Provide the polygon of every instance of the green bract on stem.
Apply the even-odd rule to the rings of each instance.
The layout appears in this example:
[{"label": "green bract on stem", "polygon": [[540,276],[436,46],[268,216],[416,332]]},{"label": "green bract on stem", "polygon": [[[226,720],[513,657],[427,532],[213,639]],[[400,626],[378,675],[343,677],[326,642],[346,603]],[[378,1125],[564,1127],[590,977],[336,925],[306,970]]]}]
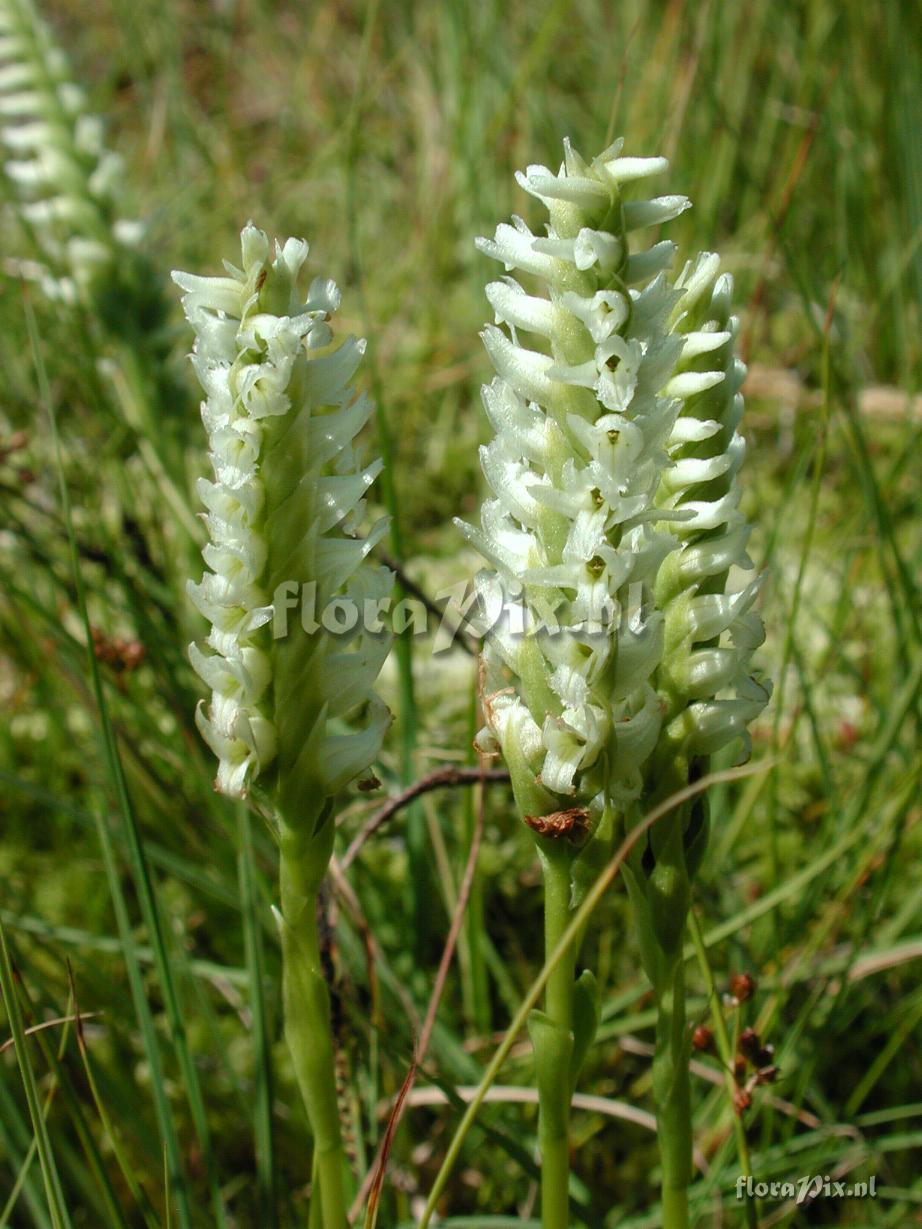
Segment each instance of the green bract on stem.
[{"label": "green bract on stem", "polygon": [[281,929],[286,1034],[312,1127],[323,1229],[344,1229],[343,1157],[336,1100],[328,993],[321,966],[316,914],[318,895],[334,845],[334,796],[369,767],[378,752],[390,716],[372,689],[389,647],[389,637],[358,620],[340,635],[287,618],[290,596],[309,584],[321,608],[337,600],[360,610],[389,596],[392,574],[366,558],[387,527],[383,520],[358,537],[366,493],[381,464],[362,465],[354,442],[373,406],[350,385],[365,346],[352,337],[333,348],[329,322],[340,301],[334,283],[317,278],[303,297],[298,279],[309,249],[304,241],[292,239],[271,251],[265,234],[249,224],[242,233],[242,267],[227,266],[226,278],[173,273],[196,336],[192,363],[207,397],[202,405],[214,477],[198,482],[210,540],[203,553],[209,569],[200,583],[189,583],[192,600],[211,625],[205,650],[191,646],[192,663],[213,694],[197,715],[201,732],[218,758],[217,790],[242,798],[256,780],[275,811],[280,849]]},{"label": "green bract on stem", "polygon": [[[482,451],[482,466],[494,496],[484,503],[480,527],[460,526],[492,567],[477,579],[491,627],[485,644],[482,748],[504,754],[521,814],[534,834],[545,881],[546,939],[551,951],[627,818],[701,774],[703,757],[739,735],[767,700],[767,690],[748,676],[748,657],[761,638],[761,626],[751,610],[756,585],[728,596],[724,591],[731,566],[750,566],[735,474],[743,453],[738,434],[740,366],[733,356],[734,321],[729,316],[729,278],[716,279],[717,257],[703,256],[670,283],[675,247],[669,240],[633,250],[632,234],[678,217],[691,203],[681,195],[627,200],[632,184],[666,169],[665,159],[622,157],[620,140],[588,164],[567,143],[560,172],[531,166],[518,182],[548,208],[547,234],[538,237],[519,217],[478,246],[531,284],[505,277],[486,288],[497,321],[483,336],[498,375],[483,395],[495,437]],[[660,1017],[655,1075],[669,1226],[680,1226],[691,1159],[681,948],[693,864],[704,846],[701,806],[656,830],[635,854],[631,879],[647,971],[654,985]],[[573,1085],[594,1032],[596,988],[589,972],[575,979],[576,953],[548,983],[546,1010],[531,1017],[541,1112],[543,1225],[549,1229],[567,1226],[567,1122]]]}]

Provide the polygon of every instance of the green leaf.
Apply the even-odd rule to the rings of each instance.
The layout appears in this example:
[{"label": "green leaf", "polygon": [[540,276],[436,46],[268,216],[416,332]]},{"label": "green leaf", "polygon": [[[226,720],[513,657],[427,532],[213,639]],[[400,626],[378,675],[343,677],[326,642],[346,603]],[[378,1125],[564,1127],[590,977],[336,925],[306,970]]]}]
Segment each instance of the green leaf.
[{"label": "green leaf", "polygon": [[573,1017],[573,1047],[570,1063],[570,1082],[571,1096],[575,1088],[584,1062],[595,1037],[601,1014],[600,994],[596,976],[588,969],[584,969],[574,984]]},{"label": "green leaf", "polygon": [[[529,1013],[527,1024],[529,1034],[535,1051],[536,1079],[544,1124],[541,1131],[550,1135],[567,1134],[567,1122],[563,1110],[566,1103],[559,1095],[561,1085],[569,1085],[570,1072],[574,1046],[573,1034],[551,1019],[542,1010],[534,1009]],[[555,1121],[559,1114],[561,1120]]]}]

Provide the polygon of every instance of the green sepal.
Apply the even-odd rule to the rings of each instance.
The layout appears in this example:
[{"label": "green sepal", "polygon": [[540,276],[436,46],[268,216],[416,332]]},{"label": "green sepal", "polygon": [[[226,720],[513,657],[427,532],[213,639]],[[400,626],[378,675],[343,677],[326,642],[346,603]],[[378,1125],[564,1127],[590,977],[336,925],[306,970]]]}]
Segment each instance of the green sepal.
[{"label": "green sepal", "polygon": [[690,816],[684,839],[684,854],[686,870],[689,881],[694,878],[703,860],[708,845],[710,828],[710,809],[707,793],[698,795],[691,803]]},{"label": "green sepal", "polygon": [[650,922],[658,944],[665,953],[673,953],[682,944],[690,899],[690,886],[685,866],[681,824],[675,823],[669,842],[658,851],[656,861],[647,881]]},{"label": "green sepal", "polygon": [[594,1040],[600,1019],[600,994],[596,976],[588,969],[584,969],[574,984],[573,995],[573,1046],[570,1064],[570,1092],[572,1096],[589,1050]]},{"label": "green sepal", "polygon": [[537,724],[541,725],[547,713],[558,717],[562,710],[560,699],[547,683],[548,665],[536,636],[532,634],[523,637],[518,654],[518,672],[520,680],[522,697]]},{"label": "green sepal", "polygon": [[650,878],[651,907],[650,914],[654,934],[662,950],[667,953],[673,953],[682,944],[690,900],[689,884],[683,868],[675,865],[658,864]]},{"label": "green sepal", "polygon": [[[689,876],[686,868],[684,838],[688,823],[689,807],[688,803],[662,817],[649,831],[649,851],[653,858],[652,868],[641,867],[641,875],[648,908],[648,923],[662,952],[671,953],[682,943],[690,898]],[[671,792],[673,787],[667,777],[660,792]],[[675,787],[684,779],[677,771],[674,776]]]},{"label": "green sepal", "polygon": [[540,785],[535,773],[522,752],[518,738],[510,737],[505,740],[502,747],[503,755],[510,773],[514,796],[521,815],[539,816],[549,814],[559,809],[559,802],[551,793]]},{"label": "green sepal", "polygon": [[642,853],[636,845],[622,867],[622,875],[627,888],[636,921],[641,961],[642,966],[651,984],[656,985],[660,962],[660,954],[653,930],[647,886],[647,877],[641,866]]},{"label": "green sepal", "polygon": [[538,1009],[533,1009],[529,1014],[527,1024],[535,1055],[536,1077],[539,1099],[544,1117],[541,1130],[543,1135],[554,1137],[566,1136],[568,1127],[566,1109],[570,1099],[560,1097],[560,1089],[569,1087],[570,1073],[574,1047],[574,1035]]}]

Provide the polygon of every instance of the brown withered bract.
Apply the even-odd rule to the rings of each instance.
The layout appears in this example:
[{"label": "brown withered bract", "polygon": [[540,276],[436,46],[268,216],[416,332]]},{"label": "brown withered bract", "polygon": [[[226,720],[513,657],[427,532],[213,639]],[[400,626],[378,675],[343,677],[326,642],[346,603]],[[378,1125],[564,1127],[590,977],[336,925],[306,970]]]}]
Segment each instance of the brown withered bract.
[{"label": "brown withered bract", "polygon": [[579,840],[589,832],[588,811],[584,808],[572,808],[539,816],[524,816],[524,823],[540,835],[552,839],[565,838],[574,842]]}]

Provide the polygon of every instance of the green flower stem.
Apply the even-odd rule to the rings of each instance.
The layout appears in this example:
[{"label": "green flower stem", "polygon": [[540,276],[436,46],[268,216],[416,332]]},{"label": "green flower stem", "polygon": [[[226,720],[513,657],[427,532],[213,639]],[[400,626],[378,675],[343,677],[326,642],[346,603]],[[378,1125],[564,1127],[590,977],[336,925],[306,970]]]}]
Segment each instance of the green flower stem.
[{"label": "green flower stem", "polygon": [[[346,1229],[347,1223],[343,1176],[345,1163],[337,1101],[329,993],[322,969],[317,921],[317,899],[323,876],[316,873],[322,859],[317,857],[316,840],[287,832],[283,833],[280,851],[280,889],[282,918],[283,994],[286,1040],[291,1052],[298,1082],[308,1113],[315,1145],[315,1173],[318,1179],[322,1229]],[[328,818],[323,826],[332,829],[332,820]]]},{"label": "green flower stem", "polygon": [[[322,1220],[322,1200],[319,1194],[311,1202],[308,1214],[308,1229],[323,1229]],[[315,1149],[312,1167],[312,1187],[315,1192],[320,1192],[320,1183],[317,1154]]]},{"label": "green flower stem", "polygon": [[675,951],[663,954],[662,966],[654,988],[657,1008],[656,1053],[653,1064],[653,1082],[662,1169],[662,1229],[686,1229],[689,1223],[687,1190],[692,1176],[692,1140],[688,1043],[686,1024],[684,962],[680,945]]},{"label": "green flower stem", "polygon": [[[569,1127],[571,1094],[571,1063],[573,1051],[573,1020],[576,950],[575,942],[566,951],[551,973],[546,988],[545,1015],[536,1014],[531,1021],[532,1040],[535,1046],[539,1108],[539,1141],[541,1158],[542,1229],[569,1229]],[[571,891],[569,858],[556,854],[542,857],[545,894],[545,953],[548,961],[557,949],[571,921],[570,902]]]},{"label": "green flower stem", "polygon": [[[647,868],[634,850],[634,862],[626,879],[638,921],[640,946],[643,964],[654,990],[657,1018],[652,1076],[662,1171],[662,1229],[688,1229],[689,1219],[687,1190],[692,1176],[692,1136],[689,1064],[691,1044],[687,1029],[683,940],[690,904],[690,888],[684,836],[690,820],[690,809],[684,806],[653,833],[645,855],[654,857],[654,865]],[[661,791],[667,797],[675,785],[681,785],[681,773],[666,773]]]}]

